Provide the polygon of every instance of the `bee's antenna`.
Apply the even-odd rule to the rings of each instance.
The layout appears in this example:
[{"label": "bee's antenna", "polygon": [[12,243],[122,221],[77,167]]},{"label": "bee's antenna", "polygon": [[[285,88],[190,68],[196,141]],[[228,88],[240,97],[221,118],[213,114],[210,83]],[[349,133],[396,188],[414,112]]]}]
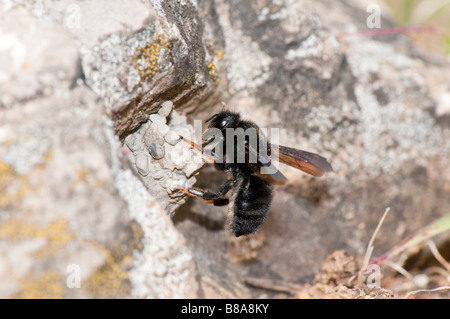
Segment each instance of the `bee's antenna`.
[{"label": "bee's antenna", "polygon": [[219,114],[215,114],[213,115],[204,122],[207,123],[217,117]]}]

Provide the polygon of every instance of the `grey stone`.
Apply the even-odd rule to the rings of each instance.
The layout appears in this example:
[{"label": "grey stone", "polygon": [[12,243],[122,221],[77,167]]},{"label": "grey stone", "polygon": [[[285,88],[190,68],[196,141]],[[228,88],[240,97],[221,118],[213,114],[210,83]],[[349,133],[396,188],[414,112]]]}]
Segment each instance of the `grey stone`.
[{"label": "grey stone", "polygon": [[147,155],[143,153],[138,153],[136,156],[135,164],[138,171],[142,176],[147,176],[147,175],[149,172],[149,160],[148,155]]},{"label": "grey stone", "polygon": [[164,124],[159,124],[156,128],[156,129],[159,133],[161,135],[165,137],[169,132],[170,131],[170,127],[168,125]]},{"label": "grey stone", "polygon": [[146,147],[145,146],[142,140],[142,135],[134,134],[132,135],[128,135],[126,139],[125,138],[125,143],[130,150],[134,152],[136,152],[144,149]]},{"label": "grey stone", "polygon": [[163,117],[157,114],[151,114],[149,118],[153,125],[154,124],[156,126],[163,124],[166,124],[166,120],[165,117]]},{"label": "grey stone", "polygon": [[151,143],[148,147],[148,150],[151,156],[156,160],[160,159],[164,157],[165,153],[164,147],[160,145],[155,143]]},{"label": "grey stone", "polygon": [[165,141],[169,144],[173,146],[180,140],[179,135],[175,131],[171,130],[165,135]]},{"label": "grey stone", "polygon": [[159,115],[165,118],[168,117],[173,108],[173,103],[171,101],[167,101],[163,103],[162,103],[161,107],[158,112]]}]

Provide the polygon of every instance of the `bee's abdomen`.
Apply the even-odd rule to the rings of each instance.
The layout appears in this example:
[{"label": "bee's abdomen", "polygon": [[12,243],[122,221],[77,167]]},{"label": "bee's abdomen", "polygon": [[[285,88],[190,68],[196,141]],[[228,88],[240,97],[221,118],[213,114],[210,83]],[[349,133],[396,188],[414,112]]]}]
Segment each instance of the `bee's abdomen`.
[{"label": "bee's abdomen", "polygon": [[272,198],[272,186],[265,180],[258,176],[252,175],[248,177],[245,177],[240,186],[236,191],[237,192],[234,204],[233,213],[230,222],[230,226],[231,230],[237,237],[253,233],[258,230],[264,221],[269,209]]}]

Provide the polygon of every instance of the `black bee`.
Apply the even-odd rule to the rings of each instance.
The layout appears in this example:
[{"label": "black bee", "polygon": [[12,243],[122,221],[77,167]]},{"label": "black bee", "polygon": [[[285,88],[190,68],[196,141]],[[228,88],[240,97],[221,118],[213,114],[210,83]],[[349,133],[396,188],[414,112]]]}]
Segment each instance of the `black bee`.
[{"label": "black bee", "polygon": [[[261,169],[271,167],[271,155],[278,155],[279,161],[303,171],[314,176],[322,176],[324,172],[334,171],[327,160],[320,155],[279,145],[270,144],[265,136],[257,125],[250,121],[242,120],[239,114],[224,109],[219,113],[214,115],[205,122],[210,122],[209,126],[203,135],[203,141],[201,147],[193,142],[182,137],[192,148],[201,151],[205,148],[218,142],[225,146],[223,152],[211,151],[210,155],[205,155],[208,160],[213,163],[218,170],[231,172],[232,177],[223,184],[218,192],[208,191],[193,187],[175,189],[172,194],[180,192],[200,199],[206,202],[219,206],[229,205],[230,229],[237,237],[254,233],[262,224],[269,210],[273,197],[272,184],[283,184],[287,181],[283,174],[276,169],[270,173],[261,173]],[[228,129],[242,129],[245,133],[254,132],[252,141],[251,134],[245,136],[239,144],[237,135],[227,135]],[[225,195],[233,188],[231,198]],[[212,129],[216,129],[216,133],[208,134]]]}]

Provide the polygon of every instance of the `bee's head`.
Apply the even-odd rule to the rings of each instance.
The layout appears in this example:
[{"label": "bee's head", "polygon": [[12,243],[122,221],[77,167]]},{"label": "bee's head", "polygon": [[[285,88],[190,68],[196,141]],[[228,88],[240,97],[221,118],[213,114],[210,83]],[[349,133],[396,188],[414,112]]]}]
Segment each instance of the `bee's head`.
[{"label": "bee's head", "polygon": [[216,128],[220,130],[224,130],[227,128],[234,128],[236,124],[239,120],[239,114],[231,112],[226,110],[223,110],[219,113],[215,114],[209,118],[206,122],[206,123],[210,122],[209,126],[207,127],[212,128]]}]

